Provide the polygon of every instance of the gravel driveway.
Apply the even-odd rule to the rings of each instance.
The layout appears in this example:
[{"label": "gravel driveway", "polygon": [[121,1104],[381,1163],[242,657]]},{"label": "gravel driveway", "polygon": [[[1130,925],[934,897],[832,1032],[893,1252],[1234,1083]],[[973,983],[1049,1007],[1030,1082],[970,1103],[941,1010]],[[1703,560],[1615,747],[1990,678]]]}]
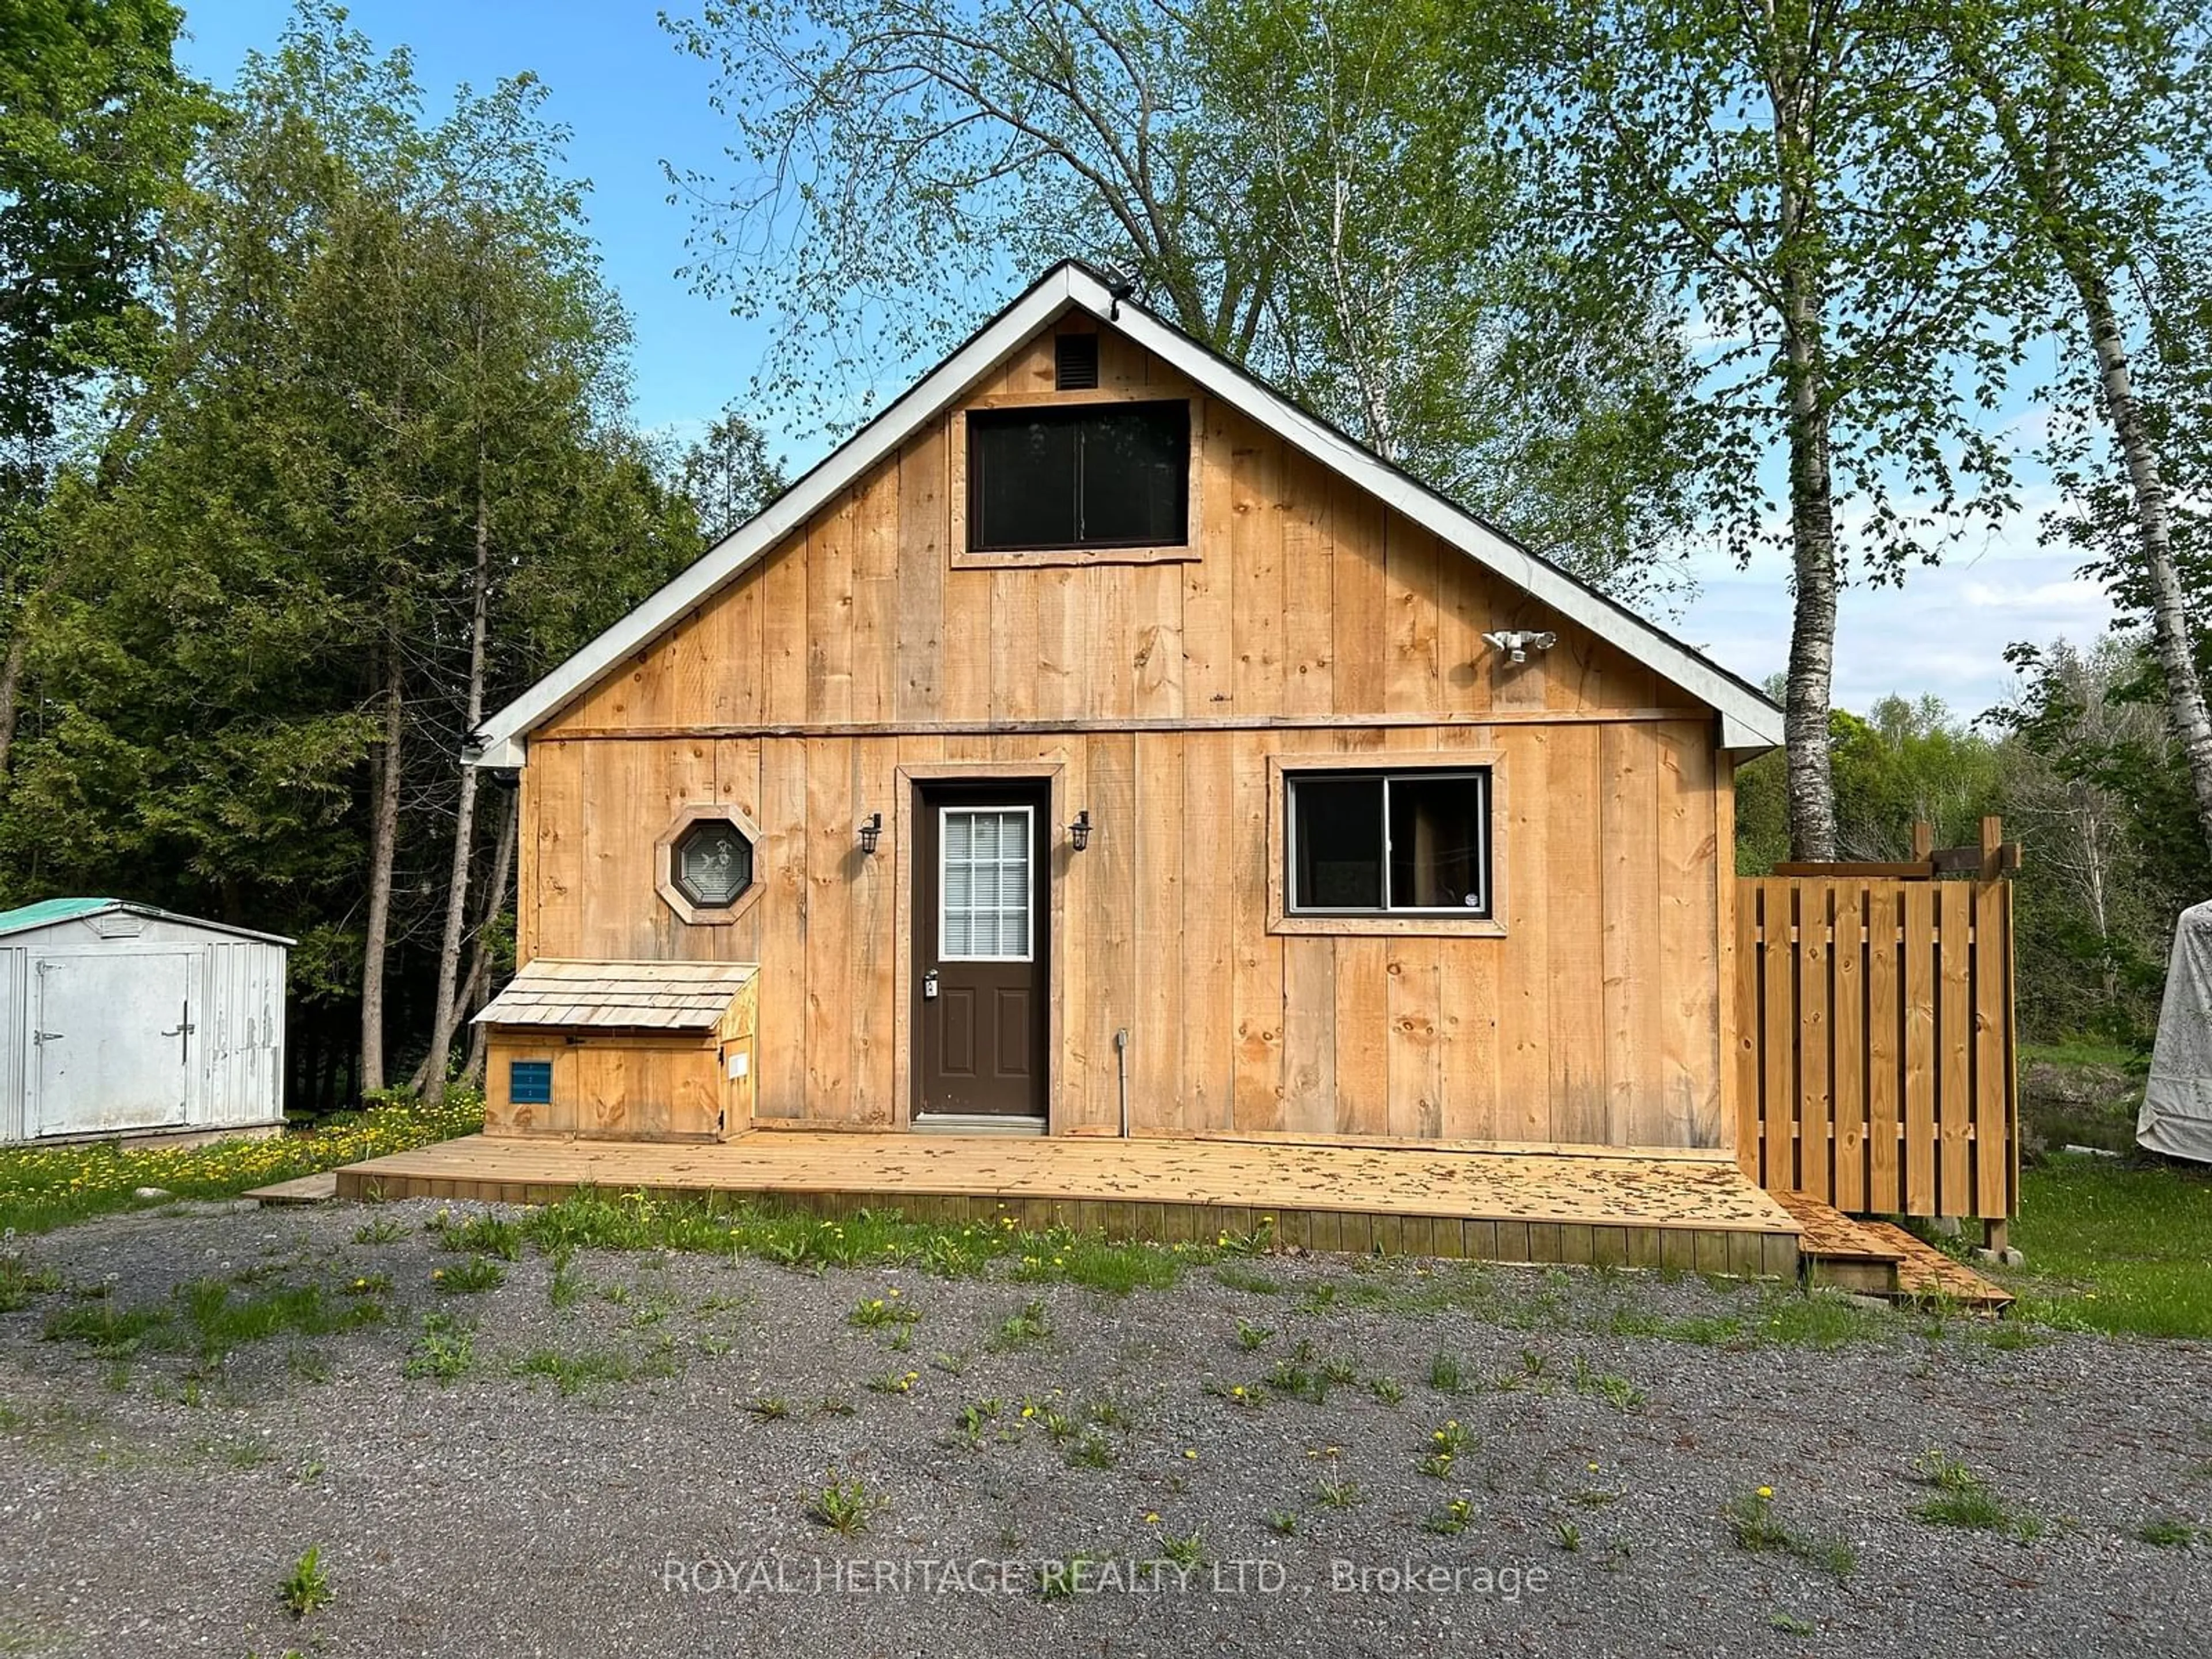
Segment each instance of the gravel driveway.
[{"label": "gravel driveway", "polygon": [[[142,1212],[29,1240],[0,1331],[0,1653],[509,1656],[1582,1653],[2198,1654],[2212,1613],[2212,1536],[2159,1547],[2137,1533],[2212,1524],[2212,1355],[2203,1344],[2129,1342],[1861,1310],[1684,1278],[1263,1256],[1194,1267],[1177,1287],[1113,1297],[1084,1289],[648,1252],[579,1253],[562,1268],[526,1250],[495,1289],[446,1289],[470,1258],[439,1245],[435,1205]],[[131,1308],[177,1305],[172,1285],[228,1279],[242,1300],[313,1282],[324,1312],[379,1322],[243,1342],[215,1365],[152,1345],[116,1358]],[[331,1602],[295,1622],[278,1587],[311,1543],[326,1568]],[[1913,1510],[1962,1492],[1987,1504],[1994,1528],[1938,1527]],[[866,1518],[846,1536],[809,1513],[834,1478]],[[1930,1452],[1972,1474],[1932,1485]]]}]

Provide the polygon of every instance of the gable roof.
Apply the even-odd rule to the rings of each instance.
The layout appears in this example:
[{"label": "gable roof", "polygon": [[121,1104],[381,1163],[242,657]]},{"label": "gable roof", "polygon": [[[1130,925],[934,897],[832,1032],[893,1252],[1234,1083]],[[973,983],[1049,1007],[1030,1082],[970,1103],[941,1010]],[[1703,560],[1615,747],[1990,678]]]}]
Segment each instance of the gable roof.
[{"label": "gable roof", "polygon": [[112,898],[87,896],[49,899],[0,913],[0,938],[70,921],[85,920],[112,912],[170,921],[183,926],[289,946],[297,942],[285,937],[166,911],[157,907]]},{"label": "gable roof", "polygon": [[1083,310],[1166,362],[1212,397],[1219,398],[1562,616],[1591,631],[1719,713],[1723,748],[1757,752],[1782,744],[1783,713],[1756,688],[1399,469],[1132,300],[1118,300],[1100,274],[1072,259],[1053,268],[933,370],[752,519],[736,529],[658,592],[471,733],[465,757],[470,764],[505,768],[522,765],[528,733],[783,541],[959,398],[1000,359],[1070,309]]}]

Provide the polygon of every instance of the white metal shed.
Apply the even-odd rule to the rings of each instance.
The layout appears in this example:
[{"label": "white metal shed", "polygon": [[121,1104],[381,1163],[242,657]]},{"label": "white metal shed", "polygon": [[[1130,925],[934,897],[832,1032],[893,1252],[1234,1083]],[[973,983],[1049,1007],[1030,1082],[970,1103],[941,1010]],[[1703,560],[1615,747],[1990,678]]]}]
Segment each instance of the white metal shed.
[{"label": "white metal shed", "polygon": [[65,897],[0,913],[0,1142],[248,1128],[283,1122],[286,952],[291,940],[113,899]]}]

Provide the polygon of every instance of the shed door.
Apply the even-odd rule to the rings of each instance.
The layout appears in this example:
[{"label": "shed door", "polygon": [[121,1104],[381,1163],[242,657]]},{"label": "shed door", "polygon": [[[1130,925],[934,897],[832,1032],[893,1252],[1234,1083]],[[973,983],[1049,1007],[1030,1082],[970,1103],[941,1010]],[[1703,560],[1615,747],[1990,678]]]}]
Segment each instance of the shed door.
[{"label": "shed door", "polygon": [[1041,786],[941,787],[924,792],[915,861],[916,1114],[1042,1119],[1046,1114],[1048,945],[1047,793]]},{"label": "shed door", "polygon": [[198,1032],[191,994],[192,956],[189,952],[129,953],[35,958],[31,1072],[36,1084],[33,1133],[40,1135],[141,1130],[185,1125]]}]

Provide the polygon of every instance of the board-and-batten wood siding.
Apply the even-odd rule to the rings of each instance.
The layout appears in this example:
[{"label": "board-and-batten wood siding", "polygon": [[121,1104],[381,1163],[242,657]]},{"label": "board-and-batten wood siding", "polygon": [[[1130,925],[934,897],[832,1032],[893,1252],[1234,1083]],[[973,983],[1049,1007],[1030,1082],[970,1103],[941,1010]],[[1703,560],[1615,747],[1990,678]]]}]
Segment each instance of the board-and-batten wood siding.
[{"label": "board-and-batten wood siding", "polygon": [[[1133,1127],[1650,1146],[1725,1146],[1732,1136],[1722,1108],[1720,958],[1734,942],[1723,846],[1728,804],[1709,711],[1215,401],[1199,399],[1195,560],[987,569],[955,568],[957,413],[933,425],[792,538],[532,735],[524,775],[522,956],[716,958],[760,963],[758,1115],[830,1125],[905,1121],[904,866],[892,847],[863,856],[854,827],[872,811],[896,823],[902,768],[966,762],[1056,768],[1057,798],[1097,826],[1088,852],[1055,851],[1062,954],[1052,1109],[1058,1133],[1119,1127],[1115,1030],[1127,1028]],[[1496,754],[1503,938],[1271,933],[1266,927],[1269,757],[1373,751],[1379,760],[1455,750]],[[729,927],[687,927],[655,895],[653,842],[682,806],[734,804],[759,826],[762,899]],[[1110,331],[1100,348],[1103,389],[1169,396],[1190,390]],[[1051,341],[1041,337],[977,386],[975,401],[1050,388]],[[1501,628],[1557,629],[1559,645],[1517,668],[1499,665],[1480,635]]]}]

